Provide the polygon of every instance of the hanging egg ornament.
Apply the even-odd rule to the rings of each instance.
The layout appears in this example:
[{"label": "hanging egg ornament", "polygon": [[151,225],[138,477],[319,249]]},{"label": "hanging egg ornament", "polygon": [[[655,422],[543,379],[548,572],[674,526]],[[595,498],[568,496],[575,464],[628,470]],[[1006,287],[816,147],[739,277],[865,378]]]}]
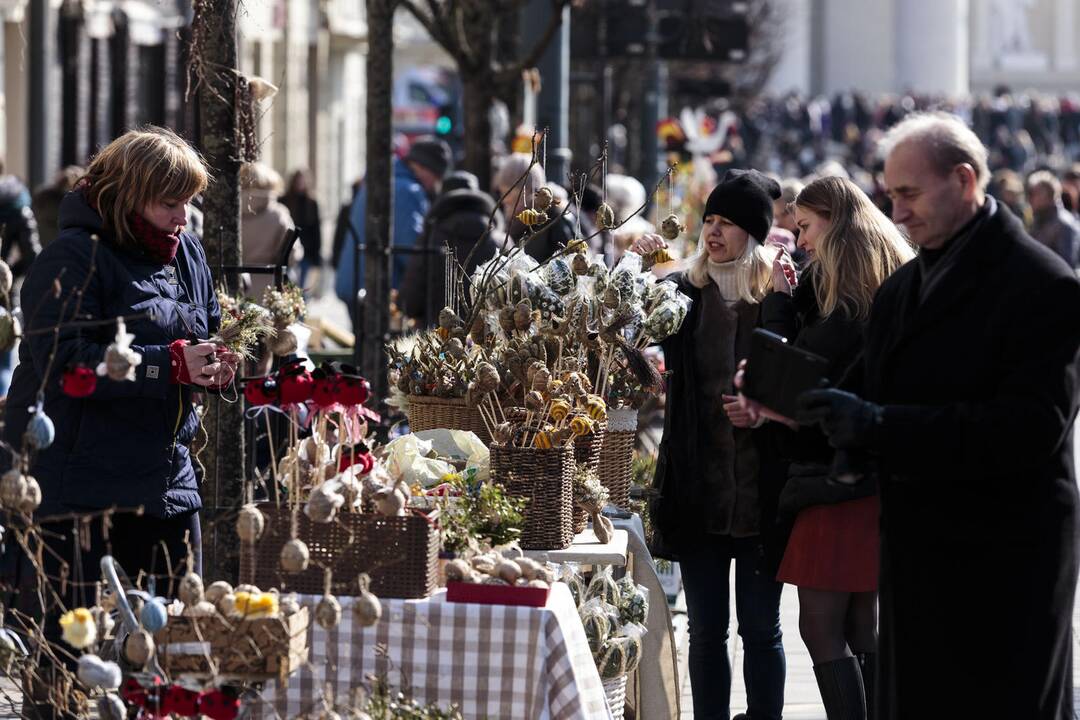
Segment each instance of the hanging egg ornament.
[{"label": "hanging egg ornament", "polygon": [[499,324],[502,330],[508,335],[512,334],[515,329],[515,307],[508,305],[503,307],[499,310],[498,317]]},{"label": "hanging egg ornament", "polygon": [[90,396],[96,388],[97,377],[93,370],[85,365],[79,364],[65,370],[61,377],[61,390],[67,396],[78,399]]},{"label": "hanging egg ornament", "polygon": [[278,357],[284,357],[292,354],[296,352],[298,348],[298,340],[294,332],[287,327],[277,327],[272,337],[268,338],[268,345],[271,352]]},{"label": "hanging egg ornament", "polygon": [[9,295],[13,286],[13,274],[9,265],[1,259],[0,262],[0,295]]},{"label": "hanging egg ornament", "polygon": [[130,634],[125,640],[123,649],[124,657],[129,663],[137,668],[143,668],[147,663],[154,652],[155,648],[153,637],[146,629],[140,628]]},{"label": "hanging egg ornament", "polygon": [[310,559],[310,553],[305,543],[301,540],[294,538],[286,543],[282,548],[280,558],[281,565],[284,570],[292,573],[301,572],[307,569]]},{"label": "hanging egg ornament", "polygon": [[676,214],[670,214],[661,221],[660,233],[663,238],[670,241],[677,239],[680,234],[685,231],[685,227],[680,221]]},{"label": "hanging egg ornament", "polygon": [[152,599],[144,603],[139,618],[142,625],[151,633],[155,633],[163,628],[167,623],[168,617],[166,609],[163,603],[156,599]]},{"label": "hanging egg ornament", "polygon": [[533,204],[538,211],[544,211],[553,206],[558,206],[559,202],[555,197],[553,191],[547,186],[543,186],[535,192]]},{"label": "hanging egg ornament", "polygon": [[608,203],[604,202],[597,208],[596,215],[596,225],[601,230],[609,230],[614,228],[616,224],[614,210]]},{"label": "hanging egg ornament", "polygon": [[77,676],[82,683],[91,689],[100,689],[112,690],[119,687],[122,679],[122,673],[120,667],[114,662],[103,660],[95,654],[89,653],[79,657],[77,667]]},{"label": "hanging egg ornament", "polygon": [[519,213],[516,217],[524,226],[531,227],[539,224],[546,220],[546,213],[530,208],[526,208]]},{"label": "hanging egg ornament", "polygon": [[17,508],[22,512],[29,515],[36,511],[42,501],[42,492],[39,483],[31,476],[25,476],[26,486],[22,499]]},{"label": "hanging egg ornament", "polygon": [[544,406],[544,399],[542,393],[536,390],[534,390],[527,393],[525,399],[525,405],[527,410],[535,412],[542,410]]},{"label": "hanging egg ornament", "polygon": [[249,543],[255,543],[261,536],[265,527],[265,517],[255,505],[251,504],[245,504],[240,510],[238,515],[236,529],[238,535],[242,541]]},{"label": "hanging egg ornament", "polygon": [[27,425],[25,438],[28,444],[33,448],[37,450],[43,450],[51,446],[55,438],[55,428],[51,419],[46,415],[42,409],[38,408],[34,413]]},{"label": "hanging egg ornament", "polygon": [[126,720],[127,714],[127,709],[123,700],[114,694],[105,694],[98,699],[96,706],[100,720]]},{"label": "hanging egg ornament", "polygon": [[369,627],[377,623],[381,616],[382,610],[379,598],[369,591],[370,578],[366,573],[362,573],[357,580],[360,590],[353,606],[354,619],[359,622],[362,627]]},{"label": "hanging egg ornament", "polygon": [[1,307],[0,308],[0,352],[8,352],[13,348],[16,341],[20,334],[21,330],[18,320],[12,313]]},{"label": "hanging egg ornament", "polygon": [[219,580],[212,583],[205,589],[204,596],[204,600],[213,604],[216,606],[224,596],[233,593],[233,587],[226,581]]},{"label": "hanging egg ornament", "polygon": [[182,577],[178,590],[178,598],[187,606],[193,606],[203,601],[205,596],[204,584],[202,579],[197,573],[190,571]]},{"label": "hanging egg ornament", "polygon": [[326,630],[330,630],[336,627],[340,623],[342,611],[339,601],[332,595],[326,594],[319,601],[315,609],[315,618],[320,627]]},{"label": "hanging egg ornament", "polygon": [[531,325],[532,321],[532,304],[528,299],[522,299],[514,308],[513,318],[515,329],[522,331],[527,331]]},{"label": "hanging egg ornament", "polygon": [[114,341],[106,349],[103,361],[97,366],[96,373],[100,376],[106,376],[115,381],[132,381],[136,380],[135,369],[142,361],[142,355],[131,349],[130,344],[135,337],[127,331],[123,318],[117,318],[117,330]]}]

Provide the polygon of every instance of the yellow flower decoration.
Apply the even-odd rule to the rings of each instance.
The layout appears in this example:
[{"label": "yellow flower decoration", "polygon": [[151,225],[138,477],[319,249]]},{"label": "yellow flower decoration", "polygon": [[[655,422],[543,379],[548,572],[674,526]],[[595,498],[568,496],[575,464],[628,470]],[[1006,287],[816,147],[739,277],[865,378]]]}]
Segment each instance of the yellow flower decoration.
[{"label": "yellow flower decoration", "polygon": [[276,616],[278,612],[278,601],[277,596],[271,593],[259,593],[237,592],[235,596],[235,611],[246,619],[256,619]]},{"label": "yellow flower decoration", "polygon": [[90,611],[86,608],[80,607],[63,614],[59,620],[62,631],[62,639],[76,649],[83,649],[95,643],[97,630],[95,621]]}]

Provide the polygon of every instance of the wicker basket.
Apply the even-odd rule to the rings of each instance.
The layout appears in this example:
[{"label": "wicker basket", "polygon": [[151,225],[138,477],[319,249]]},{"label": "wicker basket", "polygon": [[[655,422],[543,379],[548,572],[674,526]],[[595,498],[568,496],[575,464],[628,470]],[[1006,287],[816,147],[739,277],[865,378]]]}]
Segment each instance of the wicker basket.
[{"label": "wicker basket", "polygon": [[[202,617],[169,616],[166,626],[155,634],[158,661],[166,672],[174,676],[184,675],[206,678],[220,676],[251,681],[284,677],[308,661],[308,641],[309,613],[306,607],[292,616],[234,621],[227,621],[220,616]],[[211,668],[207,655],[214,660],[215,667]]]},{"label": "wicker basket", "polygon": [[636,438],[637,410],[624,408],[609,409],[607,429],[604,434],[604,442],[600,452],[598,474],[601,484],[609,490],[611,504],[623,509],[629,509],[629,490],[631,483],[631,469]]},{"label": "wicker basket", "polygon": [[577,436],[574,441],[574,460],[579,465],[584,465],[593,471],[597,470],[600,462],[602,447],[604,442],[606,423],[600,421],[594,425],[594,432],[589,435]]},{"label": "wicker basket", "polygon": [[624,716],[626,695],[627,675],[623,674],[615,678],[602,680],[602,685],[608,705],[614,720],[621,720]]},{"label": "wicker basket", "polygon": [[544,550],[563,549],[569,546],[573,540],[572,513],[573,475],[574,462],[572,447],[564,446],[544,449],[510,446],[493,442],[490,448],[491,478],[504,486],[511,495],[524,498],[529,501],[525,511],[525,524],[520,542],[522,548],[528,550]]},{"label": "wicker basket", "polygon": [[413,515],[390,517],[372,513],[339,513],[332,523],[313,523],[302,512],[298,514],[297,537],[306,542],[310,555],[309,569],[299,573],[287,573],[280,566],[280,550],[291,537],[292,511],[266,504],[259,506],[266,519],[266,529],[257,543],[241,545],[240,580],[264,588],[277,587],[283,592],[323,594],[325,584],[325,568],[331,568],[331,593],[349,597],[358,593],[357,576],[366,572],[371,578],[369,590],[379,597],[398,598],[425,598],[437,588],[439,540],[438,531],[423,516]]},{"label": "wicker basket", "polygon": [[408,395],[409,403],[407,413],[410,430],[414,432],[435,429],[446,429],[472,431],[484,444],[490,444],[491,437],[478,408],[467,406],[463,398],[443,398],[427,396]]}]

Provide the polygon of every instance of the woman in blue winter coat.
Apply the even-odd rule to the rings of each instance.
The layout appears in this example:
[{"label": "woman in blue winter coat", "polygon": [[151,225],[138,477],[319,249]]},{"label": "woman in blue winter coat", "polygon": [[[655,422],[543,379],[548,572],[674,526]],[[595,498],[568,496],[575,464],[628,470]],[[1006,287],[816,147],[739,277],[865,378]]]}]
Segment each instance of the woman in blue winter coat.
[{"label": "woman in blue winter coat", "polygon": [[[168,130],[152,127],[126,133],[101,150],[74,191],[64,196],[59,213],[60,234],[33,263],[21,291],[25,330],[6,408],[3,439],[16,450],[28,448],[23,435],[41,392],[45,411],[56,427],[52,445],[28,456],[28,473],[38,480],[43,500],[34,517],[50,532],[42,535],[55,553],[45,552],[46,572],[56,578],[60,561],[68,563],[74,586],[61,600],[69,606],[94,599],[86,585],[100,578],[100,556],[110,552],[133,580],[140,572],[165,574],[167,554],[176,573],[190,546],[199,560],[201,497],[189,450],[199,424],[194,405],[195,392],[229,384],[237,358],[209,340],[219,327],[220,312],[209,267],[198,239],[184,232],[186,203],[208,186],[208,172],[202,159],[184,140]],[[117,317],[125,317],[132,349],[142,355],[131,379],[97,378],[92,390],[73,391],[61,379],[97,366],[117,333]],[[49,517],[113,507],[143,509],[142,514],[115,513],[106,538],[100,520],[87,524],[88,537],[76,544],[71,520],[50,522]],[[44,608],[50,618],[57,608]]]}]

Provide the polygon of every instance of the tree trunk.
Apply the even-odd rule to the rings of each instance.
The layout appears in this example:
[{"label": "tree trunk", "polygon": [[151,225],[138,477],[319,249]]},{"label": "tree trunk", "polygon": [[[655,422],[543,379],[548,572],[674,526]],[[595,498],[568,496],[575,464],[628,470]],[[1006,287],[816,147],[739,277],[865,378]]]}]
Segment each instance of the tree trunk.
[{"label": "tree trunk", "polygon": [[392,158],[392,72],[394,0],[366,0],[369,46],[366,68],[367,76],[367,173],[365,179],[367,195],[365,226],[365,264],[364,287],[366,291],[363,319],[362,373],[370,382],[375,398],[387,397],[387,383],[384,344],[389,338],[390,267],[393,230],[392,205],[393,201]]},{"label": "tree trunk", "polygon": [[[225,266],[239,265],[241,260],[239,170],[236,136],[236,75],[232,72],[237,66],[236,25],[236,0],[215,0],[207,11],[206,25],[215,31],[207,32],[202,51],[202,60],[207,68],[221,68],[220,72],[209,71],[199,91],[202,148],[213,179],[203,198],[204,227],[203,244],[216,283],[236,288],[236,272],[224,273]],[[209,397],[203,421],[209,439],[201,457],[207,471],[202,484],[204,508],[203,519],[204,575],[217,578],[238,578],[238,541],[233,520],[237,508],[242,502],[245,476],[244,427],[241,402],[227,403],[214,396]]]},{"label": "tree trunk", "polygon": [[486,74],[468,74],[464,80],[463,86],[464,136],[465,169],[477,176],[480,188],[486,191],[491,190],[492,166],[490,110],[495,99],[493,78]]}]

